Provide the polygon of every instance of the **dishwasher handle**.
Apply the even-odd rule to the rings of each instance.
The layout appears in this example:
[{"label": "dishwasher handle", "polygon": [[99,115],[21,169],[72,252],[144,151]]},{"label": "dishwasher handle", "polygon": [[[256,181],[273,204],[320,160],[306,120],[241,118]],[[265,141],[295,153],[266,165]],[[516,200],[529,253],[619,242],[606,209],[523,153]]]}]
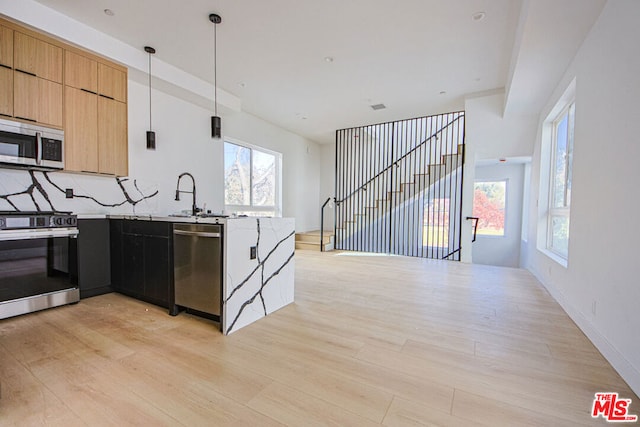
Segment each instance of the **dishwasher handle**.
[{"label": "dishwasher handle", "polygon": [[193,231],[179,230],[175,230],[173,231],[174,235],[178,235],[193,236],[209,238],[220,238],[221,236],[222,235],[218,232],[213,232]]}]

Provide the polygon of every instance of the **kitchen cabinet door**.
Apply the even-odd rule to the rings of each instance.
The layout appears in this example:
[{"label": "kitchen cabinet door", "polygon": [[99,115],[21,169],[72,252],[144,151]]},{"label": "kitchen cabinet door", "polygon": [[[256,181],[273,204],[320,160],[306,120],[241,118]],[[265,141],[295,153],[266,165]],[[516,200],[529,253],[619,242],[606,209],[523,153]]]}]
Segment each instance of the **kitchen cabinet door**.
[{"label": "kitchen cabinet door", "polygon": [[15,69],[26,73],[30,73],[36,76],[37,66],[36,68],[37,52],[37,39],[17,31],[14,31],[14,65]]},{"label": "kitchen cabinet door", "polygon": [[14,116],[17,118],[37,122],[38,116],[38,103],[39,93],[38,78],[32,75],[18,71],[17,70],[14,74]]},{"label": "kitchen cabinet door", "polygon": [[98,93],[121,102],[126,102],[127,98],[127,78],[126,73],[104,64],[100,63],[98,65]]},{"label": "kitchen cabinet door", "polygon": [[98,98],[98,149],[99,157],[98,172],[120,176],[125,176],[128,174],[127,111],[127,107],[124,103],[111,99],[100,96]]},{"label": "kitchen cabinet door", "polygon": [[111,285],[114,290],[119,291],[122,287],[123,255],[122,244],[122,228],[123,220],[109,219],[109,237],[111,269],[110,270]]},{"label": "kitchen cabinet door", "polygon": [[38,93],[37,116],[37,122],[58,127],[62,127],[63,123],[63,92],[61,84],[47,80],[38,78]]},{"label": "kitchen cabinet door", "polygon": [[0,66],[11,68],[13,67],[13,51],[14,38],[13,33],[15,32],[11,29],[0,25]]},{"label": "kitchen cabinet door", "polygon": [[98,171],[98,108],[97,95],[92,94],[72,87],[66,86],[65,92],[65,170],[93,172]]},{"label": "kitchen cabinet door", "polygon": [[169,239],[161,236],[144,236],[145,280],[145,296],[151,301],[158,305],[165,307],[169,307],[169,297],[171,277],[173,272],[170,262],[170,253]]},{"label": "kitchen cabinet door", "polygon": [[62,83],[63,68],[62,61],[62,49],[59,47],[22,33],[18,31],[14,31],[14,69],[33,74],[38,77],[59,83]]},{"label": "kitchen cabinet door", "polygon": [[13,77],[14,71],[8,68],[0,67],[0,115],[13,116],[13,100],[14,82]]},{"label": "kitchen cabinet door", "polygon": [[78,225],[79,233],[77,241],[78,247],[78,283],[80,291],[80,297],[85,298],[110,292],[113,290],[111,286],[111,278],[110,233],[109,219],[78,219]]},{"label": "kitchen cabinet door", "polygon": [[84,89],[97,94],[98,86],[98,82],[97,61],[70,51],[66,50],[64,54],[65,60],[65,85],[74,87],[78,89]]},{"label": "kitchen cabinet door", "polygon": [[123,266],[121,292],[139,298],[145,295],[144,243],[144,237],[139,235],[122,234],[122,245],[123,257],[122,268]]},{"label": "kitchen cabinet door", "polygon": [[[167,308],[173,305],[173,270],[172,227],[171,223],[151,221],[129,220],[125,220],[118,222],[112,222],[111,229],[112,284],[118,292]],[[121,254],[121,258],[116,254],[119,250]]]}]

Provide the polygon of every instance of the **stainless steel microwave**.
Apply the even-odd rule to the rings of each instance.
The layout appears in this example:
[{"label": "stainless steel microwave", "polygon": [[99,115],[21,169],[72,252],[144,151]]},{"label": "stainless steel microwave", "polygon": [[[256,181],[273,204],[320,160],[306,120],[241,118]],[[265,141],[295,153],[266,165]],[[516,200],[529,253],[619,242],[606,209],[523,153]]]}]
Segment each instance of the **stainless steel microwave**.
[{"label": "stainless steel microwave", "polygon": [[43,169],[64,169],[64,131],[31,124],[0,119],[0,163],[4,165],[29,167]]}]

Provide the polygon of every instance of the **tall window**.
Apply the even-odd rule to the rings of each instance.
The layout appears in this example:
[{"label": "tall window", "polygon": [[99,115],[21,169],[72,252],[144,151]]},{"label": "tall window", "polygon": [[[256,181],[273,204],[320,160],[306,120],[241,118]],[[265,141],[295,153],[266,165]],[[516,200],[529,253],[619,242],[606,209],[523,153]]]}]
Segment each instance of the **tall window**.
[{"label": "tall window", "polygon": [[552,133],[549,203],[547,233],[547,249],[565,259],[568,259],[569,226],[571,195],[573,147],[574,143],[574,126],[575,106],[572,101],[557,117],[553,122]]},{"label": "tall window", "polygon": [[474,187],[473,216],[478,217],[477,235],[498,236],[505,236],[505,219],[506,193],[507,183],[505,179],[500,181],[475,181]]},{"label": "tall window", "polygon": [[242,143],[225,141],[224,150],[225,210],[239,214],[262,216],[281,216],[280,194],[281,182],[281,154],[257,147]]}]

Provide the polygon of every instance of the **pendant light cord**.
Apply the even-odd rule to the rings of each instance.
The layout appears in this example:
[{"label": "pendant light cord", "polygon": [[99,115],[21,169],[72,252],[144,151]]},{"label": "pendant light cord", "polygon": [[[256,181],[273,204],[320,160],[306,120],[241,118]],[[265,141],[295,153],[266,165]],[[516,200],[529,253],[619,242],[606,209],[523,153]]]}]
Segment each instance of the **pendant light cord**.
[{"label": "pendant light cord", "polygon": [[217,61],[217,25],[218,24],[214,23],[214,115],[217,116]]},{"label": "pendant light cord", "polygon": [[149,67],[148,79],[149,81],[149,131],[152,131],[152,102],[151,75],[151,55],[150,51],[148,55]]}]

